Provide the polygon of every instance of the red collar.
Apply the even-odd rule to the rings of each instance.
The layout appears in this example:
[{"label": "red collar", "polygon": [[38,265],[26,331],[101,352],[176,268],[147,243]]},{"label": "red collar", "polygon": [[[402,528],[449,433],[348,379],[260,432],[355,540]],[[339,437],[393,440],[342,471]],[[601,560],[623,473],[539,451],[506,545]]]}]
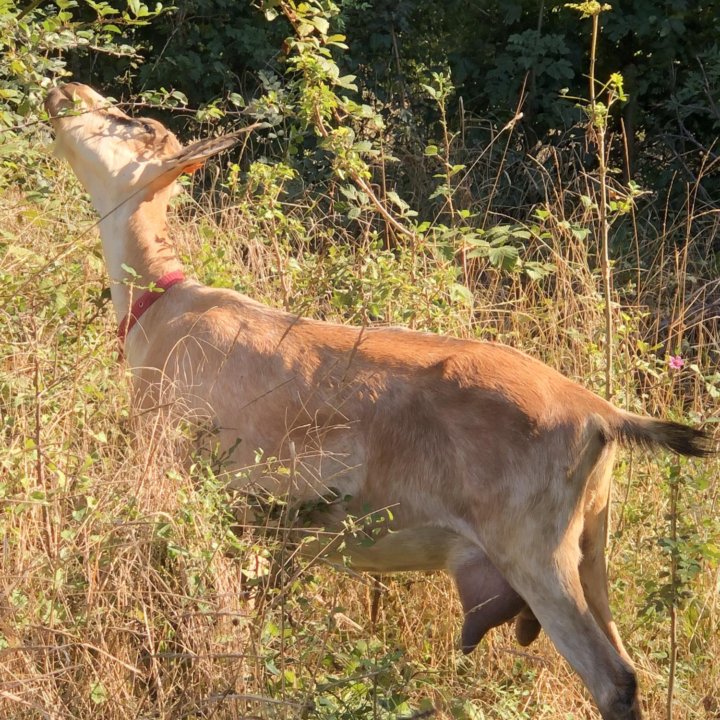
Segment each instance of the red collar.
[{"label": "red collar", "polygon": [[166,291],[174,285],[184,280],[186,275],[180,270],[168,273],[152,284],[152,288],[144,292],[133,304],[129,312],[122,320],[119,325],[117,334],[121,349],[121,354],[128,333],[134,326],[140,318],[155,302],[161,298]]}]

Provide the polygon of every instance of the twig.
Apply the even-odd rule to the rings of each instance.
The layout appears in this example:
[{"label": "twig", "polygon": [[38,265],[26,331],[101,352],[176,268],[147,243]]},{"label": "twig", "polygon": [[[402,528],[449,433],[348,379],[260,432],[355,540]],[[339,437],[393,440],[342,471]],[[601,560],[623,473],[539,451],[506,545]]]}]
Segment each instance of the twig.
[{"label": "twig", "polygon": [[676,543],[677,539],[677,511],[680,488],[680,479],[679,475],[671,477],[670,492],[670,526],[671,556],[670,579],[671,586],[670,619],[670,660],[667,695],[666,712],[666,720],[672,720],[673,712],[674,691],[677,657],[677,604],[676,599],[678,563]]}]

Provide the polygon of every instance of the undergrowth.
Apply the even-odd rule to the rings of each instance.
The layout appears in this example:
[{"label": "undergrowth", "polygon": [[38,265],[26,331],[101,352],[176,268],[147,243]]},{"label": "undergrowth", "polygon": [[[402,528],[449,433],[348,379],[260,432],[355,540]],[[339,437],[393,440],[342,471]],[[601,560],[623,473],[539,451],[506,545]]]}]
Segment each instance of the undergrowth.
[{"label": "undergrowth", "polygon": [[[450,583],[443,575],[411,575],[374,579],[292,560],[273,570],[279,554],[293,555],[277,528],[242,522],[243,499],[228,495],[212,457],[182,463],[175,448],[185,440],[153,426],[138,436],[131,431],[127,370],[118,360],[113,317],[103,294],[105,278],[89,207],[64,167],[48,161],[42,170],[55,182],[56,194],[30,198],[8,191],[2,196],[3,252],[1,270],[2,523],[3,551],[0,641],[0,707],[5,718],[245,717],[395,717],[516,718],[596,717],[579,681],[546,640],[520,652],[507,629],[496,630],[472,657],[462,657],[455,646],[461,612]],[[404,323],[419,329],[507,342],[525,349],[587,385],[602,387],[602,307],[583,234],[571,231],[580,220],[549,202],[534,231],[557,271],[539,281],[484,265],[471,292],[462,292],[462,268],[452,261],[444,231],[426,233],[417,243],[386,246],[370,226],[359,237],[341,229],[311,203],[278,204],[279,219],[261,210],[275,190],[248,186],[224,212],[179,197],[172,229],[179,251],[194,274],[206,283],[235,287],[269,303],[317,317],[357,323]],[[714,661],[718,651],[718,495],[715,462],[699,463],[626,454],[618,470],[611,543],[611,594],[621,633],[636,659],[650,718],[662,713],[668,677],[668,610],[680,606],[675,718],[708,718],[716,714],[720,680]],[[663,321],[618,301],[615,308],[619,404],[692,420],[713,418],[719,380],[709,361],[709,339],[687,335],[680,347],[685,366],[674,370],[667,365],[668,341],[655,343]],[[671,482],[681,476],[679,532],[671,539],[667,520]],[[641,277],[675,276],[677,288],[688,284],[675,271],[676,258],[660,258]],[[676,326],[687,306],[669,302],[666,326]],[[671,556],[681,571],[670,584]]]},{"label": "undergrowth", "polygon": [[[221,458],[199,453],[187,462],[188,433],[130,415],[128,372],[119,357],[93,212],[67,167],[47,157],[48,132],[40,124],[14,133],[12,142],[33,152],[5,165],[0,200],[0,433],[0,716],[10,718],[318,718],[329,719],[384,718],[596,718],[596,710],[577,677],[545,638],[520,651],[507,627],[496,630],[467,658],[456,647],[462,613],[449,580],[438,573],[376,578],[298,560],[281,527],[269,516],[261,521],[225,485]],[[591,173],[567,173],[566,156],[552,148],[525,158],[510,141],[513,125],[497,130],[484,147],[466,146],[451,127],[481,122],[472,117],[450,118],[448,78],[436,73],[424,87],[442,118],[434,139],[405,165],[409,204],[384,183],[398,165],[384,145],[372,154],[337,118],[338,107],[360,125],[373,123],[373,113],[320,92],[309,95],[314,56],[305,54],[309,33],[296,38],[293,75],[301,90],[324,106],[302,108],[320,143],[333,148],[334,178],[327,186],[303,185],[295,167],[263,157],[268,145],[250,146],[236,164],[204,171],[173,203],[171,234],[190,273],[209,285],[235,288],[271,305],[312,317],[362,325],[394,324],[517,346],[599,393],[606,385],[608,328],[612,334],[612,401],[629,409],[715,427],[720,389],[717,261],[710,252],[718,221],[717,207],[688,185],[685,207],[669,209],[664,200],[608,179],[613,284],[604,288],[598,244],[598,183]],[[636,662],[648,718],[665,716],[669,682],[673,681],[673,718],[695,720],[720,717],[720,574],[718,460],[699,462],[627,452],[616,470],[609,549],[612,601],[620,633]],[[506,198],[522,198],[508,216]]]}]

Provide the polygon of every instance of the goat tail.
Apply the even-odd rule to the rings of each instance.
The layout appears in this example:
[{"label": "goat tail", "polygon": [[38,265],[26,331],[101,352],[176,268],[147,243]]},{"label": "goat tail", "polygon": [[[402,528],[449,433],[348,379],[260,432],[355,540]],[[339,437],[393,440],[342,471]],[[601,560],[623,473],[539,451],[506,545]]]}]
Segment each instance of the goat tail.
[{"label": "goat tail", "polygon": [[670,421],[659,420],[623,411],[617,411],[609,423],[609,439],[616,440],[621,443],[636,445],[646,447],[661,446],[681,455],[697,457],[703,457],[713,454],[716,449],[711,435],[705,431],[686,425]]}]

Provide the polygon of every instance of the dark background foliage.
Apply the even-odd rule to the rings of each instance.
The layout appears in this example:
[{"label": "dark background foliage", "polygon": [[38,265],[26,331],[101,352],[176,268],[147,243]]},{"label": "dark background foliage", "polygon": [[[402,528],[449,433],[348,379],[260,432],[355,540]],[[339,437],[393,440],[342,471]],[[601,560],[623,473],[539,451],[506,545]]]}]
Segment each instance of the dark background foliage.
[{"label": "dark background foliage", "polygon": [[[520,0],[468,3],[463,0],[341,0],[337,26],[347,37],[349,51],[338,58],[342,66],[359,77],[362,93],[398,110],[390,120],[400,142],[410,127],[415,135],[432,132],[435,110],[419,87],[431,71],[449,71],[457,92],[453,102],[466,113],[504,124],[520,106],[524,114],[521,130],[529,149],[538,142],[561,144],[583,116],[571,98],[587,96],[588,36],[578,15],[560,3]],[[622,73],[630,99],[616,115],[616,128],[622,119],[628,135],[627,149],[618,148],[618,161],[626,175],[654,185],[670,183],[677,174],[692,182],[699,174],[699,166],[715,155],[715,140],[720,129],[720,5],[716,2],[698,3],[681,0],[619,0],[603,18],[604,28],[598,50],[598,77]],[[107,54],[87,63],[84,54],[70,63],[76,78],[116,91],[119,77],[130,91],[163,87],[182,91],[194,107],[234,91],[251,98],[259,89],[258,72],[282,71],[282,42],[289,28],[282,18],[270,23],[254,4],[232,0],[183,0],[152,23],[131,31],[145,61],[140,65]],[[477,143],[487,139],[480,129]]]},{"label": "dark background foliage", "polygon": [[[382,116],[385,130],[370,137],[399,162],[383,162],[383,180],[427,220],[442,210],[444,198],[434,194],[437,168],[423,159],[425,147],[450,137],[445,162],[468,168],[462,182],[468,201],[481,207],[491,189],[495,212],[525,221],[544,200],[544,178],[551,174],[566,188],[597,169],[597,150],[586,134],[591,22],[562,2],[511,0],[471,3],[460,0],[341,0],[329,14],[333,32],[346,35],[347,49],[332,49],[341,73],[356,76],[355,86],[341,91]],[[1,7],[0,109],[8,130],[33,114],[48,78],[61,73],[64,64],[76,80],[90,83],[109,95],[126,101],[154,91],[160,107],[141,111],[157,115],[184,138],[215,130],[204,126],[239,122],[243,106],[263,101],[283,124],[281,132],[261,138],[264,156],[293,165],[303,182],[327,194],[332,157],[311,125],[298,119],[298,106],[287,93],[291,52],[285,41],[294,32],[284,13],[274,13],[275,1],[181,0],[173,7],[145,6],[137,0],[58,0],[32,8],[17,24],[14,3]],[[614,73],[621,74],[629,99],[613,104],[609,121],[610,179],[621,192],[631,180],[642,192],[635,197],[637,215],[660,227],[667,213],[683,214],[689,196],[712,209],[720,191],[716,141],[720,125],[720,2],[692,3],[685,0],[621,0],[603,14],[595,76],[603,83]],[[433,75],[446,77],[451,89],[444,100],[444,112],[426,88]],[[619,256],[626,251],[629,219],[615,222],[611,238]],[[473,171],[477,159],[487,155],[504,167],[496,178]],[[501,130],[519,112],[523,113],[508,144],[495,142]],[[350,117],[361,137],[369,133]],[[717,243],[702,246],[717,254]]]}]

